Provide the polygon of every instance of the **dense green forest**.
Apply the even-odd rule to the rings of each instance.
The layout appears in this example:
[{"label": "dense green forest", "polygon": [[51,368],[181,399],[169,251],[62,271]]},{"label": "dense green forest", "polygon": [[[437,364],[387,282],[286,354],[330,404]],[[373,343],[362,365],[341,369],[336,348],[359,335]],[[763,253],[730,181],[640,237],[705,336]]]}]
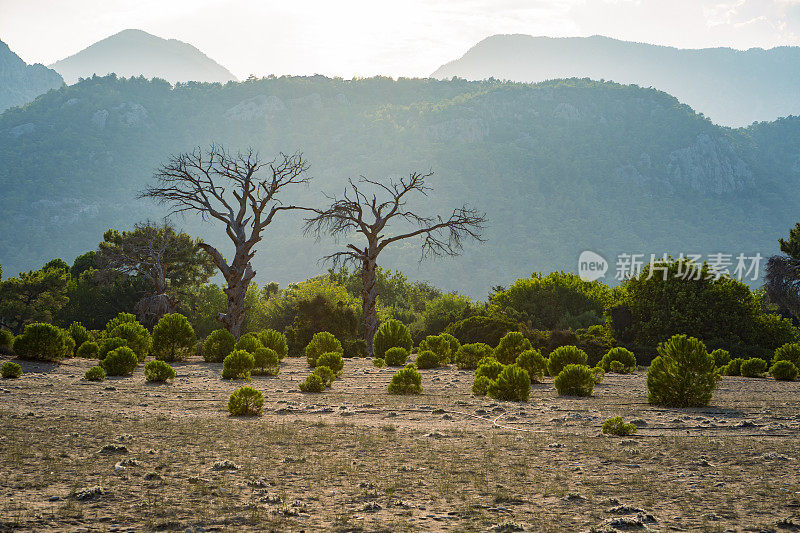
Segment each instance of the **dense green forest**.
[{"label": "dense green forest", "polygon": [[[428,280],[445,291],[458,290],[483,300],[491,287],[529,276],[532,271],[574,270],[579,253],[588,248],[605,256],[612,265],[617,253],[772,253],[776,239],[796,220],[799,120],[792,118],[739,130],[720,128],[665,93],[641,87],[574,79],[528,84],[376,78],[347,81],[318,76],[253,79],[240,83],[171,85],[161,80],[92,78],[44,95],[28,105],[0,115],[0,177],[4,214],[0,222],[0,258],[7,276],[39,267],[54,256],[68,261],[94,247],[107,228],[128,229],[136,222],[165,215],[165,209],[135,198],[168,155],[215,141],[232,148],[254,146],[265,157],[301,150],[311,165],[312,184],[281,200],[316,206],[326,203],[321,192],[340,193],[347,177],[384,177],[434,169],[434,191],[422,208],[432,213],[446,211],[465,201],[488,213],[487,243],[468,244],[461,258],[419,264],[419,242],[386,251],[385,266],[402,270],[412,280]],[[296,282],[327,271],[317,260],[335,245],[302,236],[300,215],[289,215],[275,221],[258,247],[254,262],[259,284]],[[227,241],[220,229],[191,218],[178,219],[179,229],[224,247]]]}]

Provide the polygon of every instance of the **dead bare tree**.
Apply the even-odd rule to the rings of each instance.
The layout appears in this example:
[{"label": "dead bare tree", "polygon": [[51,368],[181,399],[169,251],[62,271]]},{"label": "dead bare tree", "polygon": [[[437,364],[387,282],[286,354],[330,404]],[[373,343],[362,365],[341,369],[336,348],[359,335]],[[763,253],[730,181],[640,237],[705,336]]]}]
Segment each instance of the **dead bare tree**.
[{"label": "dead bare tree", "polygon": [[[363,286],[362,291],[363,323],[365,340],[371,356],[374,336],[378,328],[377,311],[376,267],[379,255],[391,243],[424,235],[420,261],[431,256],[455,256],[461,252],[464,239],[468,238],[482,241],[481,234],[486,219],[485,215],[465,205],[454,210],[447,220],[439,216],[422,216],[406,208],[409,197],[415,194],[426,196],[431,189],[424,182],[434,174],[414,172],[408,178],[390,179],[385,183],[361,177],[356,183],[351,179],[341,198],[331,197],[332,203],[327,209],[309,209],[316,214],[305,220],[305,233],[320,237],[325,233],[337,238],[358,234],[367,241],[363,246],[352,243],[347,243],[344,250],[331,254],[323,259],[333,261],[334,267],[351,263],[360,269]],[[407,231],[386,237],[385,233],[391,222],[405,223],[409,227]]]},{"label": "dead bare tree", "polygon": [[255,275],[251,262],[255,253],[254,246],[261,240],[263,231],[280,211],[299,209],[291,205],[282,205],[277,197],[287,186],[309,182],[305,175],[309,167],[300,152],[290,155],[283,154],[269,162],[263,162],[253,148],[234,154],[217,145],[213,145],[205,152],[198,148],[191,152],[173,156],[155,173],[156,185],[149,187],[139,195],[171,206],[170,215],[190,212],[199,213],[204,220],[213,219],[224,224],[227,234],[235,248],[233,260],[229,263],[216,248],[204,242],[199,246],[209,254],[226,281],[227,312],[217,317],[236,338],[240,337],[246,309],[245,296],[248,287]]}]

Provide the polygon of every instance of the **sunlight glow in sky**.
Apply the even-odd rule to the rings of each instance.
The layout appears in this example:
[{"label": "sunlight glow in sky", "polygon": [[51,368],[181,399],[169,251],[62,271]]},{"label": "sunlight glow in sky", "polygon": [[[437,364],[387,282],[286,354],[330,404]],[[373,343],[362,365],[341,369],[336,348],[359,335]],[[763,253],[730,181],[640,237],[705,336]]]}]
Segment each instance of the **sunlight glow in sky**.
[{"label": "sunlight glow in sky", "polygon": [[599,34],[621,39],[690,48],[728,46],[741,49],[800,44],[800,0],[405,0],[399,3],[379,0],[294,0],[290,2],[237,0],[0,0],[0,38],[27,62],[49,64],[70,55],[99,40],[127,28],[137,28],[164,38],[175,38],[194,45],[242,79],[251,74],[321,74],[346,77],[375,75],[404,76],[427,76],[441,64],[457,58],[483,38],[502,32],[552,36],[585,36]]}]

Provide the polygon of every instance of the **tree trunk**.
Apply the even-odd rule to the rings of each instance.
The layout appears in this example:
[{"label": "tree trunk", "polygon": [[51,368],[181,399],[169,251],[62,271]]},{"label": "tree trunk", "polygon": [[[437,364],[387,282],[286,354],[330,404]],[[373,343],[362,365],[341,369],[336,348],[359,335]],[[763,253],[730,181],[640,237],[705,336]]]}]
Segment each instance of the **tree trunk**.
[{"label": "tree trunk", "polygon": [[229,266],[220,253],[213,247],[205,243],[199,243],[201,248],[210,254],[215,264],[220,270],[228,286],[224,290],[227,297],[228,308],[226,313],[218,313],[217,318],[236,339],[241,337],[245,315],[247,308],[245,304],[245,296],[250,283],[256,275],[249,262],[250,257],[249,252],[251,246],[247,245],[238,246],[233,263]]},{"label": "tree trunk", "polygon": [[376,303],[377,299],[376,276],[376,261],[373,259],[365,259],[362,264],[362,299],[363,321],[365,340],[369,357],[373,357],[373,341],[377,330],[378,324]]}]

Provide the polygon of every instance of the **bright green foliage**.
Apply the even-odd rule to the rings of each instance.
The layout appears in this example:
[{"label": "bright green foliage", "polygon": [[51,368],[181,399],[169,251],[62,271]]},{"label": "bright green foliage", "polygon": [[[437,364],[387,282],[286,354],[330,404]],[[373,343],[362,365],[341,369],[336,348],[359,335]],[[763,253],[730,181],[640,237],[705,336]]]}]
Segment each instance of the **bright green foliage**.
[{"label": "bright green foliage", "polygon": [[317,393],[322,393],[327,388],[325,380],[320,374],[313,372],[306,378],[306,380],[300,383],[299,386],[300,391],[304,392]]},{"label": "bright green foliage", "polygon": [[257,416],[262,413],[264,402],[263,394],[255,388],[248,386],[244,386],[233,392],[229,399],[228,406],[229,413],[233,416]]},{"label": "bright green foliage", "polygon": [[171,379],[174,379],[176,375],[175,370],[166,362],[162,360],[154,360],[147,363],[144,368],[145,379],[149,382],[164,382]]},{"label": "bright green foliage", "polygon": [[438,357],[436,353],[430,350],[425,350],[418,353],[416,357],[415,363],[417,368],[422,369],[428,369],[437,368],[440,366]]},{"label": "bright green foliage", "polygon": [[254,368],[252,373],[258,375],[265,375],[276,376],[280,371],[280,359],[276,351],[270,348],[260,347],[252,354],[254,358]]},{"label": "bright green foliage", "polygon": [[102,361],[107,355],[111,351],[115,349],[123,346],[127,346],[127,342],[125,339],[117,337],[105,337],[101,342],[99,347],[99,351],[98,358]]},{"label": "bright green foliage", "polygon": [[620,361],[614,360],[609,365],[610,372],[614,373],[623,374],[628,372],[624,364]]},{"label": "bright green foliage", "polygon": [[592,370],[587,366],[583,364],[567,364],[555,378],[554,383],[556,389],[559,395],[568,396],[591,396],[595,382]]},{"label": "bright green foliage", "polygon": [[327,366],[329,368],[338,376],[343,372],[344,363],[341,352],[333,352],[326,352],[320,355],[317,359],[317,365]]},{"label": "bright green foliage", "polygon": [[[386,352],[391,348],[397,347],[405,349],[406,353],[410,352],[413,346],[410,330],[407,326],[398,320],[391,319],[384,322],[379,326],[374,338],[373,345],[373,352],[375,357],[384,358],[390,366],[396,366],[388,362],[388,357],[385,357]],[[402,366],[403,362],[398,366]]]},{"label": "bright green foliage", "polygon": [[444,365],[449,363],[454,354],[453,350],[452,336],[437,335],[435,336],[428,336],[420,344],[417,351],[420,353],[427,351],[433,352],[437,357],[437,366]]},{"label": "bright green foliage", "polygon": [[114,328],[109,335],[111,337],[116,337],[125,339],[128,347],[132,349],[136,354],[140,362],[143,362],[149,353],[152,346],[152,337],[146,328],[138,322],[123,322]]},{"label": "bright green foliage", "polygon": [[310,367],[315,367],[317,363],[317,359],[324,353],[333,352],[337,352],[343,355],[343,350],[341,342],[329,332],[317,332],[306,347],[305,351],[307,362]]},{"label": "bright green foliage", "polygon": [[485,358],[480,361],[474,375],[476,377],[483,376],[493,381],[497,379],[498,375],[502,372],[504,365],[495,359],[491,358]]},{"label": "bright green foliage", "polygon": [[92,381],[96,382],[104,380],[106,376],[105,372],[101,366],[94,366],[87,370],[85,374],[84,379],[88,381]]},{"label": "bright green foliage", "polygon": [[485,396],[488,392],[489,387],[495,382],[486,376],[482,375],[474,377],[472,388],[472,393],[477,396]]},{"label": "bright green foliage", "polygon": [[740,371],[742,376],[751,378],[756,377],[762,377],[767,370],[767,362],[760,358],[751,358],[741,363]]},{"label": "bright green foliage", "polygon": [[275,351],[280,361],[288,354],[288,346],[286,336],[279,332],[273,329],[267,329],[260,332],[258,336],[260,341],[264,347]]},{"label": "bright green foliage", "polygon": [[652,361],[647,374],[648,400],[650,404],[672,407],[700,407],[708,405],[710,401],[717,384],[718,376],[713,358],[708,354],[705,345],[697,339],[684,335],[676,335],[658,346],[659,356]]},{"label": "bright green foliage", "polygon": [[223,361],[222,379],[248,379],[255,365],[254,355],[244,350],[237,349],[230,353]]},{"label": "bright green foliage", "polygon": [[730,354],[727,350],[721,349],[716,349],[710,353],[715,362],[715,366],[719,369],[725,366],[730,362],[731,358]]},{"label": "bright green foliage", "polygon": [[582,350],[574,346],[561,346],[550,353],[548,364],[548,373],[552,376],[557,376],[567,364],[580,365],[586,365],[589,356]]},{"label": "bright green foliage", "polygon": [[134,351],[130,348],[126,346],[122,346],[109,352],[100,364],[108,376],[124,376],[132,374],[139,363],[139,361]]},{"label": "bright green foliage", "polygon": [[75,342],[76,347],[80,347],[84,343],[92,339],[88,331],[80,322],[74,321],[67,329],[70,335]]},{"label": "bright green foliage", "polygon": [[84,358],[99,358],[99,348],[98,344],[92,341],[87,341],[82,344],[78,348],[76,353],[77,357]]},{"label": "bright green foliage", "polygon": [[399,346],[395,346],[385,351],[385,355],[384,359],[387,366],[404,366],[408,360],[409,354],[408,350],[404,348]]},{"label": "bright green foliage", "polygon": [[516,365],[525,370],[528,374],[532,383],[538,383],[543,380],[546,370],[547,362],[539,350],[531,349],[523,352],[517,357]]},{"label": "bright green foliage", "polygon": [[605,376],[605,371],[600,367],[594,367],[591,369],[594,382],[596,385],[602,383],[603,380]]},{"label": "bright green foliage", "polygon": [[110,320],[106,325],[105,331],[107,336],[114,336],[110,334],[120,325],[124,323],[139,323],[136,317],[133,313],[120,312],[117,316]]},{"label": "bright green foliage", "polygon": [[422,391],[421,380],[421,376],[414,365],[410,364],[405,367],[394,374],[388,387],[389,394],[420,394]]},{"label": "bright green foliage", "polygon": [[12,347],[14,336],[11,332],[0,328],[0,349],[6,350],[10,350]]},{"label": "bright green foliage", "polygon": [[377,368],[381,368],[387,366],[385,360],[381,358],[377,358],[373,359],[373,366]]},{"label": "bright green foliage", "polygon": [[183,359],[192,353],[197,341],[194,331],[188,320],[184,315],[177,313],[165,314],[154,327],[152,337],[152,351],[156,359],[171,362]]},{"label": "bright green foliage", "polygon": [[473,316],[448,325],[445,332],[454,336],[462,343],[484,343],[495,347],[505,335],[511,331],[518,331],[519,325],[514,321],[504,317],[499,317]]},{"label": "bright green foliage", "polygon": [[730,376],[741,376],[741,365],[745,360],[742,358],[734,358],[725,366],[723,374]]},{"label": "bright green foliage", "polygon": [[490,384],[487,391],[489,396],[497,400],[508,401],[527,402],[529,398],[531,379],[527,371],[515,364],[511,364],[504,367],[495,381]]},{"label": "bright green foliage", "polygon": [[[623,373],[631,373],[635,371],[637,364],[635,356],[631,351],[621,347],[616,347],[608,351],[603,357],[598,365],[606,372]],[[620,362],[621,366],[615,364],[613,369],[612,367],[612,362],[616,362]]]},{"label": "bright green foliage", "polygon": [[605,420],[602,426],[602,433],[605,434],[619,436],[629,436],[635,434],[637,429],[635,425],[630,423],[626,423],[622,417],[615,417]]},{"label": "bright green foliage", "polygon": [[314,369],[313,373],[319,375],[323,379],[326,388],[330,388],[333,382],[337,377],[337,373],[327,366],[323,365],[318,363],[318,365]]},{"label": "bright green foliage", "polygon": [[487,344],[480,342],[469,344],[463,344],[456,353],[454,361],[459,369],[466,370],[475,370],[480,360],[486,357],[492,357],[494,352],[493,348]]},{"label": "bright green foliage", "polygon": [[220,363],[235,349],[235,338],[227,329],[217,329],[208,335],[203,344],[203,357],[206,362]]},{"label": "bright green foliage", "polygon": [[5,379],[15,379],[21,377],[23,373],[22,369],[20,365],[11,361],[7,361],[0,368],[0,376]]},{"label": "bright green foliage", "polygon": [[73,357],[75,352],[75,341],[71,335],[69,334],[68,330],[62,329],[61,331],[62,339],[64,343],[64,353],[65,357]]},{"label": "bright green foliage", "polygon": [[26,325],[39,322],[50,324],[69,301],[67,294],[70,281],[69,266],[57,260],[50,262],[40,270],[20,273],[19,277],[13,277],[0,281],[0,316],[3,320],[3,325],[15,332],[19,332]]},{"label": "bright green foliage", "polygon": [[792,362],[796,367],[800,368],[800,343],[788,343],[781,346],[775,350],[773,358],[773,363],[782,360],[786,360]]},{"label": "bright green foliage", "polygon": [[794,381],[798,375],[798,369],[791,361],[783,360],[778,360],[770,367],[769,372],[772,377],[776,380],[785,381]]},{"label": "bright green foliage", "polygon": [[13,350],[20,357],[28,359],[59,362],[67,355],[68,347],[64,340],[66,340],[63,331],[57,327],[46,323],[34,323],[26,326],[22,335],[16,337],[13,342]]},{"label": "bright green foliage", "polygon": [[244,350],[252,354],[259,348],[264,347],[260,340],[258,334],[252,332],[241,336],[239,340],[236,342],[235,349],[238,350]]},{"label": "bright green foliage", "polygon": [[425,335],[437,335],[443,332],[449,324],[456,322],[468,317],[474,313],[473,305],[468,297],[454,293],[439,296],[427,302],[421,318],[421,333]]},{"label": "bright green foliage", "polygon": [[510,364],[514,363],[519,355],[524,351],[532,349],[530,341],[524,337],[520,332],[508,332],[500,341],[495,350],[495,358],[503,364]]}]

